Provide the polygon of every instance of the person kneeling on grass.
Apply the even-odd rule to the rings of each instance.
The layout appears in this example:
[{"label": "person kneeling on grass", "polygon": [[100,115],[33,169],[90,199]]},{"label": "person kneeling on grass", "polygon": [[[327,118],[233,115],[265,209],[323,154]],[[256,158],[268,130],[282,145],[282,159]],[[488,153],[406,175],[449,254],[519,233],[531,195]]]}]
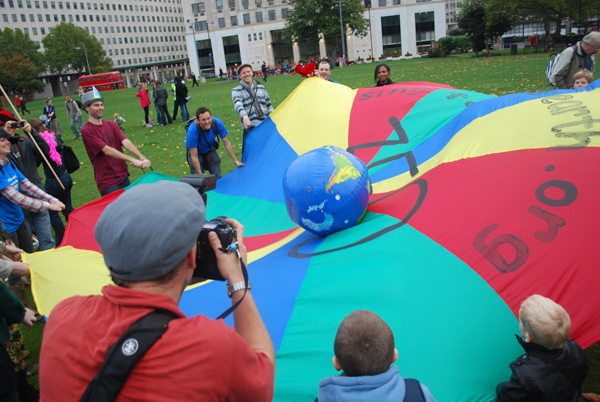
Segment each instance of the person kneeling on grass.
[{"label": "person kneeling on grass", "polygon": [[390,402],[415,402],[419,401],[435,402],[434,398],[426,386],[413,379],[404,379],[399,374],[398,366],[390,366],[398,359],[398,352],[395,348],[394,337],[390,327],[376,314],[367,310],[357,310],[346,316],[338,328],[334,343],[333,367],[338,371],[343,370],[342,375],[323,378],[319,383],[318,397],[315,402],[365,401]]},{"label": "person kneeling on grass", "polygon": [[191,174],[202,173],[207,170],[218,179],[222,178],[221,169],[221,160],[218,152],[219,144],[218,139],[221,138],[225,148],[237,167],[245,166],[245,164],[239,161],[235,155],[233,148],[227,137],[228,132],[221,120],[212,116],[210,110],[205,107],[199,107],[196,112],[196,119],[189,126],[187,130],[186,145],[188,149],[187,153]]},{"label": "person kneeling on grass", "polygon": [[521,305],[519,312],[520,329],[522,337],[516,336],[518,341],[526,352],[510,364],[512,372],[510,381],[499,384],[496,389],[498,402],[523,401],[556,402],[557,401],[580,402],[584,401],[581,391],[589,366],[585,352],[575,341],[569,338],[570,324],[570,318],[564,308],[548,298],[538,295],[533,295],[526,299]]}]

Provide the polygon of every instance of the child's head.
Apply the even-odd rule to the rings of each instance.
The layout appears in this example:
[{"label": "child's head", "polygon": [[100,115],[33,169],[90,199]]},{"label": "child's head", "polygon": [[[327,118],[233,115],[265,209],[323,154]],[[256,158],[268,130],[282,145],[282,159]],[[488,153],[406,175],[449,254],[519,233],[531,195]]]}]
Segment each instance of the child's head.
[{"label": "child's head", "polygon": [[367,376],[377,375],[387,371],[397,358],[393,334],[389,326],[376,314],[367,310],[357,310],[346,316],[340,325],[335,338],[333,363],[336,370],[342,370],[345,376]]},{"label": "child's head", "polygon": [[114,113],[114,118],[117,119],[119,118],[119,114],[118,113]]},{"label": "child's head", "polygon": [[560,348],[569,336],[571,322],[568,313],[561,306],[550,299],[539,295],[533,295],[526,299],[521,305],[519,312],[519,317],[521,334],[525,338],[527,342],[532,341],[549,349],[556,349]]},{"label": "child's head", "polygon": [[586,86],[593,81],[593,77],[592,72],[586,69],[584,69],[579,71],[573,76],[574,84],[573,88],[575,89],[582,88]]}]

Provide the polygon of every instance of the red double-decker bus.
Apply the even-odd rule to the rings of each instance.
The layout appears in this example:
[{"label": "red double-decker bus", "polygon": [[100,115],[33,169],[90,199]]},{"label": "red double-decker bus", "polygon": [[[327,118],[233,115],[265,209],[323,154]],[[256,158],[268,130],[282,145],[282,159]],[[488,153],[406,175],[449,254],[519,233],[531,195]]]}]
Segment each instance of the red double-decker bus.
[{"label": "red double-decker bus", "polygon": [[78,78],[79,87],[85,89],[89,88],[94,87],[99,91],[106,91],[116,89],[121,89],[125,88],[124,82],[120,72],[108,72],[104,73],[89,75],[82,76]]}]

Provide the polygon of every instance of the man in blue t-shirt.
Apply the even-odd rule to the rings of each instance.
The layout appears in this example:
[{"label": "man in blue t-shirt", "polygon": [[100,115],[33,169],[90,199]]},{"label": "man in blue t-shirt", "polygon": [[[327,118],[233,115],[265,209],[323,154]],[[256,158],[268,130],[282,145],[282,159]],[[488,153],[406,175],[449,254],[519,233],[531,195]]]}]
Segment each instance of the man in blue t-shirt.
[{"label": "man in blue t-shirt", "polygon": [[188,148],[187,157],[190,168],[191,174],[202,173],[207,170],[218,179],[222,177],[220,167],[221,161],[217,150],[219,146],[218,137],[222,139],[225,148],[238,168],[245,164],[240,162],[235,155],[232,145],[226,137],[228,132],[220,119],[212,116],[210,110],[205,107],[200,107],[196,112],[196,118],[187,130],[186,147]]}]

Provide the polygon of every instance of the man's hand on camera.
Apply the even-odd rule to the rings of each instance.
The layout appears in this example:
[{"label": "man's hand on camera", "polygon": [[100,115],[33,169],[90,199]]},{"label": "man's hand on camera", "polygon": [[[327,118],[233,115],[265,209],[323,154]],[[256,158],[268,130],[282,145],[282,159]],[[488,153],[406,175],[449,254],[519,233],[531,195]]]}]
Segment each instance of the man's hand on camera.
[{"label": "man's hand on camera", "polygon": [[[230,284],[243,281],[244,280],[241,269],[241,266],[237,252],[225,253],[220,250],[221,244],[220,240],[215,232],[210,232],[208,235],[209,241],[215,252],[218,267],[221,274]],[[227,222],[236,229],[238,248],[243,261],[247,266],[247,252],[243,242],[244,227],[240,223],[233,219],[227,219]]]}]

